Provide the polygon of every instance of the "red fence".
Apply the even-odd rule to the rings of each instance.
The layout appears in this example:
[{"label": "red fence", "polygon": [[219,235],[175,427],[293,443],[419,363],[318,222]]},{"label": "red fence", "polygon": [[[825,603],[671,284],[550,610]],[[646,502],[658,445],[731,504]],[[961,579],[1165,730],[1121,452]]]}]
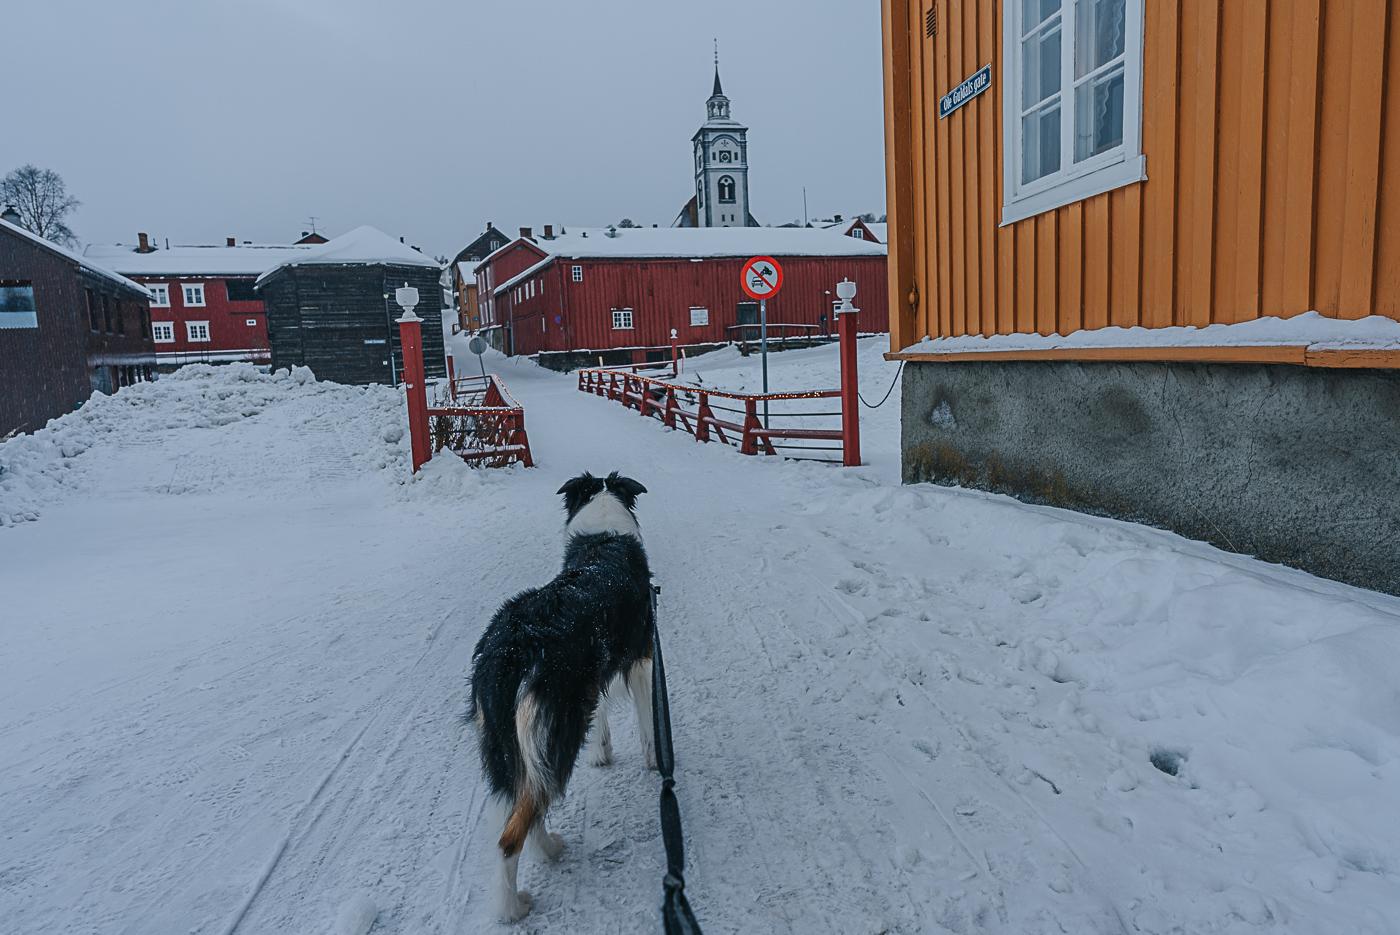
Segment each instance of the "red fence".
[{"label": "red fence", "polygon": [[[589,368],[578,371],[578,390],[623,403],[643,416],[657,418],[668,427],[684,430],[702,442],[718,441],[736,447],[743,455],[776,454],[781,450],[838,452],[844,466],[860,465],[857,374],[855,353],[856,311],[840,314],[841,387],[837,388],[763,394],[738,393],[678,382],[674,361],[665,373],[650,377],[637,372],[640,368]],[[840,428],[810,428],[800,422],[773,427],[772,420],[811,420],[840,416]],[[808,411],[792,404],[797,401],[840,399],[838,411]],[[742,409],[718,401],[741,402]],[[823,445],[810,442],[836,442]]]},{"label": "red fence", "polygon": [[407,397],[413,470],[415,474],[436,452],[449,451],[471,464],[499,468],[518,461],[528,468],[533,465],[524,419],[524,409],[509,393],[502,381],[495,375],[461,378],[455,377],[452,357],[448,358],[449,379],[446,388],[446,397],[430,408],[427,404],[421,341],[421,320],[407,313],[399,319],[404,365],[404,385]]}]

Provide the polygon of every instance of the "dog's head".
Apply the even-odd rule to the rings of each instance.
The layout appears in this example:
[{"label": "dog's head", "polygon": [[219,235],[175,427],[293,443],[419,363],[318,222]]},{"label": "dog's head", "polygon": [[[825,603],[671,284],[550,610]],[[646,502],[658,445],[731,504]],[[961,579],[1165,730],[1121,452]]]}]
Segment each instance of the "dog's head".
[{"label": "dog's head", "polygon": [[634,513],[637,496],[647,491],[643,485],[614,471],[605,478],[598,478],[586,472],[564,483],[557,493],[563,496],[567,516],[566,529],[572,534],[611,532],[622,534],[640,535]]}]

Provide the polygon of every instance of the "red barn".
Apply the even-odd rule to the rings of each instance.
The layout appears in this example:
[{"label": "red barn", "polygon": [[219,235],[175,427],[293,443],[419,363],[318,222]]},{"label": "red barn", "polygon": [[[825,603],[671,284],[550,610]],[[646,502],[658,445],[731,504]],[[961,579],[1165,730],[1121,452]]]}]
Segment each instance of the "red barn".
[{"label": "red barn", "polygon": [[230,236],[223,245],[181,245],[157,249],[145,233],[138,235],[138,245],[89,245],[84,255],[146,286],[151,292],[152,327],[158,367],[172,369],[187,363],[216,363],[238,361],[269,363],[271,358],[264,302],[252,291],[257,275],[313,248],[313,243],[282,245],[239,243]]},{"label": "red barn", "polygon": [[525,228],[521,237],[488,256],[475,268],[484,327],[500,329],[507,353],[534,355],[547,365],[565,368],[602,357],[608,362],[643,361],[669,355],[673,328],[682,347],[702,350],[756,334],[744,326],[758,323],[758,306],[741,291],[741,268],[747,258],[762,254],[779,260],[785,272],[781,292],[767,304],[771,335],[834,333],[835,284],[846,277],[857,283],[862,332],[888,331],[886,247],[828,230],[801,228],[657,228],[577,229],[557,234],[548,225],[538,240]]}]

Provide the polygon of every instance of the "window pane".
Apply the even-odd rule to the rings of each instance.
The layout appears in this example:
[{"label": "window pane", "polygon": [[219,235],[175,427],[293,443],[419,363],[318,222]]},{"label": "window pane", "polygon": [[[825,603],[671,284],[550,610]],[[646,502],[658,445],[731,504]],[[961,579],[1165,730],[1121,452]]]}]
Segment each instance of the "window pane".
[{"label": "window pane", "polygon": [[32,284],[25,282],[0,283],[0,329],[32,329],[38,327],[37,315]]},{"label": "window pane", "polygon": [[1076,9],[1075,66],[1075,78],[1082,77],[1124,53],[1125,37],[1126,0],[1079,0],[1079,5]]},{"label": "window pane", "polygon": [[1060,169],[1060,108],[1058,104],[1052,107],[1027,116],[1023,120],[1023,167],[1021,183],[1026,184]]},{"label": "window pane", "polygon": [[1023,0],[1023,9],[1022,31],[1023,35],[1061,8],[1061,0]]},{"label": "window pane", "polygon": [[1058,23],[1026,40],[1023,47],[1023,83],[1022,108],[1029,108],[1059,91],[1061,86],[1061,31]]},{"label": "window pane", "polygon": [[1075,124],[1076,128],[1075,157],[1076,162],[1117,147],[1123,143],[1124,99],[1124,73],[1121,67],[1078,86],[1075,93]]}]

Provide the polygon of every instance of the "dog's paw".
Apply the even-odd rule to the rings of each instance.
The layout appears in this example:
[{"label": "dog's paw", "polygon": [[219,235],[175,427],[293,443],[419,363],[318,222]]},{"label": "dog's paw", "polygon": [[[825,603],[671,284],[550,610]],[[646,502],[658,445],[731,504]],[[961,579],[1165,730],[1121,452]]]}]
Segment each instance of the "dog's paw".
[{"label": "dog's paw", "polygon": [[590,746],[588,754],[588,761],[590,765],[602,767],[610,765],[613,761],[613,755],[610,743],[596,743]]},{"label": "dog's paw", "polygon": [[566,847],[563,837],[559,833],[549,832],[537,838],[537,844],[542,854],[549,860],[554,861],[559,859]]},{"label": "dog's paw", "polygon": [[532,909],[532,899],[529,893],[523,890],[516,893],[514,899],[508,899],[501,909],[499,914],[502,922],[507,923],[512,923],[524,918]]}]

